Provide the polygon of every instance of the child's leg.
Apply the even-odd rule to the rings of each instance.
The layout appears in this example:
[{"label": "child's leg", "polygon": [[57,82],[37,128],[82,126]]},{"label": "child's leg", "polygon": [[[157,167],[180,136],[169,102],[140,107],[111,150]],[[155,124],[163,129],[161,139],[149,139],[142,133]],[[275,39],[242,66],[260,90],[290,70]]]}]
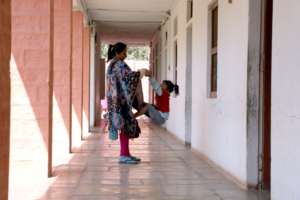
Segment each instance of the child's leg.
[{"label": "child's leg", "polygon": [[129,145],[129,139],[124,132],[124,130],[121,130],[120,137],[120,156],[125,156],[129,157],[130,156]]},{"label": "child's leg", "polygon": [[151,105],[149,105],[148,110],[149,116],[153,122],[159,125],[161,125],[165,123],[166,119],[163,118],[159,110],[153,106]]},{"label": "child's leg", "polygon": [[144,114],[148,111],[149,107],[149,104],[144,104],[146,105],[139,110],[139,111],[134,114],[135,119],[136,118]]}]

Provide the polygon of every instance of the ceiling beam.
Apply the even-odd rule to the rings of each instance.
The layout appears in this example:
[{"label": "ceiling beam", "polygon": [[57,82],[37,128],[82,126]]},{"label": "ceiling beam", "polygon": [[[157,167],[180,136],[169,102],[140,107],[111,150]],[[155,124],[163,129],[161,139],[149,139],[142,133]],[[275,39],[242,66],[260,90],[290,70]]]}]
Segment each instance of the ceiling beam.
[{"label": "ceiling beam", "polygon": [[97,20],[97,22],[102,23],[108,23],[112,24],[110,23],[125,24],[160,24],[163,22],[161,21],[120,21],[104,20]]},{"label": "ceiling beam", "polygon": [[156,14],[161,15],[168,16],[170,15],[170,11],[157,11],[141,10],[130,10],[114,9],[109,9],[93,8],[88,8],[88,11],[97,11],[102,12],[100,11],[107,12],[116,12],[120,13],[120,12],[127,13],[131,13],[144,14],[146,13],[151,14],[149,13],[153,14]]}]

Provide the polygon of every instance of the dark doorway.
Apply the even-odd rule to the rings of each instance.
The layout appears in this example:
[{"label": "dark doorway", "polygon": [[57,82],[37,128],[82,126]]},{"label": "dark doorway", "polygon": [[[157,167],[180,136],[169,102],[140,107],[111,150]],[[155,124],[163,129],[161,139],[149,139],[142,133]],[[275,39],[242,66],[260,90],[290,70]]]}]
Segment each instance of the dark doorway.
[{"label": "dark doorway", "polygon": [[263,155],[262,166],[262,187],[266,190],[270,190],[271,186],[271,83],[272,75],[271,77],[272,69],[272,34],[273,26],[272,28],[273,18],[273,0],[264,0],[263,2],[262,35],[262,50],[263,54],[262,71],[263,71],[262,76],[262,85],[263,83],[262,92],[262,96],[263,104],[262,102],[263,125],[262,129],[263,133],[262,138],[262,151]]}]

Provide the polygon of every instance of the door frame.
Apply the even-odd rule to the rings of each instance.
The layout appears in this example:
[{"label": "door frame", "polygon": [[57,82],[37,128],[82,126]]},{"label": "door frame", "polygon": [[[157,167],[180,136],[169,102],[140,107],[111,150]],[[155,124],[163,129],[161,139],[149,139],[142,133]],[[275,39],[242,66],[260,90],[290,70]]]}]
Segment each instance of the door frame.
[{"label": "door frame", "polygon": [[191,146],[192,140],[192,76],[193,56],[193,27],[191,23],[186,29],[186,77],[185,81],[186,79],[185,87],[186,85],[185,106],[185,142],[186,146]]},{"label": "door frame", "polygon": [[271,81],[272,65],[272,33],[273,25],[272,27],[273,17],[273,0],[262,0],[262,13],[261,22],[262,26],[261,31],[261,51],[260,80],[260,125],[261,123],[260,133],[259,152],[260,156],[259,183],[259,188],[263,190],[270,190],[271,186],[271,89],[272,85]]},{"label": "door frame", "polygon": [[[264,159],[264,142],[265,142],[263,134],[265,131],[266,126],[264,126],[265,121],[264,116],[265,105],[264,94],[265,87],[264,81],[265,79],[264,74],[264,65],[266,57],[265,54],[265,24],[266,9],[265,3],[271,0],[251,0],[249,3],[248,45],[247,88],[247,187],[249,188],[262,189],[260,190],[266,189],[263,179],[266,165]],[[269,48],[269,53],[271,53],[272,48]],[[273,30],[269,30],[271,34]]]}]

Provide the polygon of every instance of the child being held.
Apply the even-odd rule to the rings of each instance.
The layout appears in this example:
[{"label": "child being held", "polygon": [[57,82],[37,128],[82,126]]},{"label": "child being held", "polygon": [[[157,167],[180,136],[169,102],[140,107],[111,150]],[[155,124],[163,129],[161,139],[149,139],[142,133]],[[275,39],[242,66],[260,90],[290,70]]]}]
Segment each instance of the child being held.
[{"label": "child being held", "polygon": [[173,91],[177,96],[179,93],[179,89],[178,85],[174,84],[170,81],[168,80],[164,80],[161,84],[156,80],[155,79],[150,77],[150,83],[155,92],[155,105],[145,103],[143,107],[134,115],[136,118],[144,114],[151,118],[152,121],[157,124],[160,125],[164,124],[168,119],[170,110],[170,95]]}]

